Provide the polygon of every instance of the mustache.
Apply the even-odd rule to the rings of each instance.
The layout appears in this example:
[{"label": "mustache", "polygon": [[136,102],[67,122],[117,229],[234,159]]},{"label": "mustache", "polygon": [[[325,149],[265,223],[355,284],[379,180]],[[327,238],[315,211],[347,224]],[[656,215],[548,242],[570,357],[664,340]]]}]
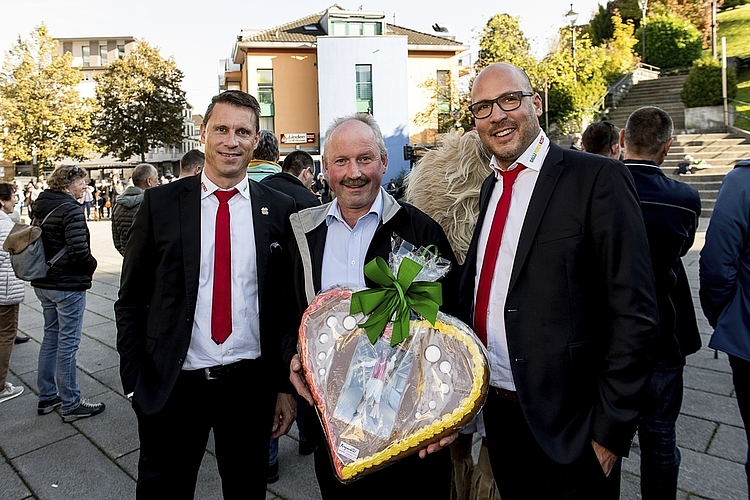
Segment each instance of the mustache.
[{"label": "mustache", "polygon": [[371,182],[369,178],[364,177],[360,177],[355,179],[344,179],[339,183],[343,186],[348,187],[361,187],[366,185]]}]

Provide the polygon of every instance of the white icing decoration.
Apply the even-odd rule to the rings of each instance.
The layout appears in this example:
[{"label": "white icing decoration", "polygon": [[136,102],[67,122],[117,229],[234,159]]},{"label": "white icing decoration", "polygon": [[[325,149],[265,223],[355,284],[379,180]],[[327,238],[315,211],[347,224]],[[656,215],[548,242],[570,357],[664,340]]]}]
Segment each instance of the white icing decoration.
[{"label": "white icing decoration", "polygon": [[356,329],[357,323],[356,319],[352,316],[346,316],[343,321],[343,325],[345,329],[349,331],[354,330],[355,327]]},{"label": "white icing decoration", "polygon": [[326,370],[325,368],[320,368],[318,372],[320,376],[325,376]]},{"label": "white icing decoration", "polygon": [[429,408],[431,409],[435,409],[436,407],[437,406],[435,401],[430,401],[429,404]]},{"label": "white icing decoration", "polygon": [[329,335],[325,333],[324,333],[319,336],[319,342],[323,344],[326,344],[329,340]]},{"label": "white icing decoration", "polygon": [[329,316],[326,322],[328,327],[333,328],[338,324],[338,321],[336,317],[334,316]]},{"label": "white icing decoration", "polygon": [[439,348],[434,345],[429,345],[425,350],[425,359],[431,363],[435,363],[439,360],[441,356],[441,352]]},{"label": "white icing decoration", "polygon": [[450,372],[452,368],[451,364],[447,361],[443,361],[440,365],[440,371],[446,374],[450,373]]},{"label": "white icing decoration", "polygon": [[318,359],[321,361],[325,360],[326,356],[326,353],[324,352],[320,352],[318,355]]},{"label": "white icing decoration", "polygon": [[447,394],[450,392],[450,388],[449,385],[444,383],[441,387],[441,391],[443,394]]}]

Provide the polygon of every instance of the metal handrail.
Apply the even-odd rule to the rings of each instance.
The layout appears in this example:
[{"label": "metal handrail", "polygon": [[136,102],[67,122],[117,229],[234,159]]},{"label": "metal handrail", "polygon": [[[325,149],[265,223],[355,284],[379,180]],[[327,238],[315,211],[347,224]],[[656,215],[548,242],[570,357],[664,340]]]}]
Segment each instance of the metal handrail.
[{"label": "metal handrail", "polygon": [[641,63],[637,63],[630,72],[624,75],[612,85],[608,86],[607,90],[601,98],[597,102],[595,109],[602,114],[606,114],[613,108],[617,107],[620,101],[628,92],[634,84],[634,77],[636,72],[642,69],[650,72],[659,73],[661,69],[652,65]]}]

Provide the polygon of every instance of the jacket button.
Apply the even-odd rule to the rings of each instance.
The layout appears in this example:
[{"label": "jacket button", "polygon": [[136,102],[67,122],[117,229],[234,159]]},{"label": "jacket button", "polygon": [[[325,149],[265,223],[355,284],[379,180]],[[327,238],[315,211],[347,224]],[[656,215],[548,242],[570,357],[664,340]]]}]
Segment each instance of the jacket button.
[{"label": "jacket button", "polygon": [[178,365],[182,366],[184,362],[184,358],[180,358],[179,360],[178,358]]}]

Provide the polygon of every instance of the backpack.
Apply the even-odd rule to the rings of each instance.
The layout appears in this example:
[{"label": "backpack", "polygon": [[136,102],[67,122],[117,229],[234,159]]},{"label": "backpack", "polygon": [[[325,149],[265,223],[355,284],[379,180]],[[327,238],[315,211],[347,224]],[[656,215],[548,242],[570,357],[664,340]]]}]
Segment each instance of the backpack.
[{"label": "backpack", "polygon": [[3,249],[10,254],[11,264],[15,274],[18,278],[27,281],[42,279],[46,277],[48,271],[67,251],[67,246],[63,248],[47,262],[42,239],[42,228],[48,217],[65,203],[63,203],[49,212],[40,225],[15,223],[3,245]]}]

